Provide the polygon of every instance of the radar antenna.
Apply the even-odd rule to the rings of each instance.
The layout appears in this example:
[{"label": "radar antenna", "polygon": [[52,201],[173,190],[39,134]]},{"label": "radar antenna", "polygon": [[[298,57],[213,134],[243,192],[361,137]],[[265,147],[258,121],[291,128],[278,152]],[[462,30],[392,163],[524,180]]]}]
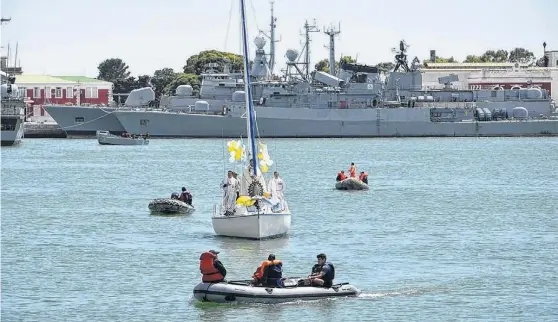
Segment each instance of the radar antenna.
[{"label": "radar antenna", "polygon": [[395,49],[397,48],[392,48],[392,52],[396,53],[395,57],[396,65],[393,72],[397,72],[399,68],[401,68],[406,72],[410,72],[410,69],[408,65],[407,58],[407,50],[409,46],[409,45],[406,44],[404,40],[401,40],[399,46],[399,50]]}]

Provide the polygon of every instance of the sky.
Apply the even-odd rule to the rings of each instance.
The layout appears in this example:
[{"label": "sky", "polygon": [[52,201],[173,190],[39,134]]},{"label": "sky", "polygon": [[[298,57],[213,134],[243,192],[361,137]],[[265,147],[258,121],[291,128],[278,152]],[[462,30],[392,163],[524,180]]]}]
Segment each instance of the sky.
[{"label": "sky", "polygon": [[[146,74],[152,75],[155,70],[168,67],[181,72],[187,58],[203,50],[213,49],[241,53],[239,0],[47,0],[1,0],[1,16],[13,19],[2,26],[1,38],[2,54],[6,53],[9,43],[13,62],[16,43],[18,43],[18,59],[26,74],[97,76],[99,63],[108,58],[121,58],[127,63],[133,76]],[[547,42],[547,50],[558,50],[558,0],[509,1],[499,0],[426,0],[420,1],[340,0],[275,0],[276,32],[281,41],[276,44],[276,72],[286,64],[285,52],[289,49],[301,51],[303,43],[302,31],[306,19],[311,23],[315,20],[320,32],[311,34],[311,64],[328,57],[329,37],[322,32],[331,25],[340,26],[342,31],[336,39],[336,61],[342,55],[357,57],[359,63],[373,65],[380,62],[393,61],[392,49],[403,39],[409,44],[409,62],[417,55],[421,60],[429,58],[430,49],[435,49],[438,56],[462,60],[469,54],[481,54],[488,49],[523,47],[534,52],[537,57],[543,56],[542,42]],[[255,46],[253,41],[260,29],[269,33],[270,0],[246,0],[247,25],[252,58]]]}]

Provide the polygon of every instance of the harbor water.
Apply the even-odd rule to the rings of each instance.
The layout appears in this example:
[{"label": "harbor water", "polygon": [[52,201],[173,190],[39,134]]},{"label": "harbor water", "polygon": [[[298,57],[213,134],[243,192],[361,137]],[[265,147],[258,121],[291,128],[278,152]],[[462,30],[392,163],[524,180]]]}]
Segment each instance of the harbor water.
[{"label": "harbor water", "polygon": [[[204,140],[152,139],[149,146],[100,146],[95,139],[25,139],[20,146],[1,148],[1,321],[255,321],[266,317],[278,321],[448,321],[472,319],[498,321],[557,321],[558,313],[558,138],[453,138],[393,139],[335,139],[265,140],[277,170],[286,183],[286,197],[293,214],[291,231],[288,237],[263,242],[216,237],[211,226],[212,207],[221,200],[220,184],[230,166],[224,140]],[[200,280],[199,254],[214,248],[228,270],[227,279],[248,279],[270,252],[284,261],[284,275],[298,276],[308,275],[318,253],[325,253],[336,266],[336,282],[351,282],[364,292],[357,298],[297,302],[275,305],[208,304],[193,301],[192,290]],[[168,217],[150,215],[147,205],[152,198],[168,197],[184,185],[192,191],[196,210],[192,215]],[[370,191],[358,192],[333,190],[336,173],[347,169],[351,162],[369,173]]]}]

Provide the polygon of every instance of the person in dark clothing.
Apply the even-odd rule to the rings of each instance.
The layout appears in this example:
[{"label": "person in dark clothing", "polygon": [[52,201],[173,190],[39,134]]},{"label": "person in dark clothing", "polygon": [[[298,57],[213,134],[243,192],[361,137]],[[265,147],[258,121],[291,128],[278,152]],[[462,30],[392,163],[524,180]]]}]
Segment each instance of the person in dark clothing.
[{"label": "person in dark clothing", "polygon": [[179,200],[186,203],[190,205],[192,205],[193,197],[191,193],[184,187],[182,187],[182,192],[180,196]]},{"label": "person in dark clothing", "polygon": [[262,264],[258,267],[256,271],[253,275],[253,285],[261,285],[271,287],[283,287],[282,278],[282,264],[283,264],[281,260],[276,260],[275,254],[270,254],[267,260],[262,262]]},{"label": "person in dark clothing", "polygon": [[317,255],[318,264],[313,267],[313,271],[319,269],[319,272],[309,276],[310,285],[315,286],[322,286],[328,288],[333,285],[333,280],[335,276],[335,271],[334,267],[331,263],[326,261],[327,259],[325,254],[321,253],[321,254]]}]

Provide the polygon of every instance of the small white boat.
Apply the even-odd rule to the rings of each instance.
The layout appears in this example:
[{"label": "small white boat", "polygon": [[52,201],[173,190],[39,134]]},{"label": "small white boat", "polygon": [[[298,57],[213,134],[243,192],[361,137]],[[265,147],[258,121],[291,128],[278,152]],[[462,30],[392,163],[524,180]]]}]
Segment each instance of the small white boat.
[{"label": "small white boat", "polygon": [[338,190],[369,190],[369,186],[365,183],[355,178],[350,177],[344,180],[337,182],[336,181],[335,188]]},{"label": "small white boat", "polygon": [[336,284],[329,288],[310,286],[297,286],[298,278],[286,278],[284,282],[285,287],[281,288],[274,288],[263,286],[252,286],[250,281],[231,281],[216,283],[199,283],[194,289],[194,298],[199,301],[221,303],[262,303],[266,304],[295,301],[300,300],[313,300],[338,297],[353,297],[358,296],[361,292],[358,288],[348,283]]},{"label": "small white boat", "polygon": [[137,138],[119,136],[111,134],[109,131],[98,130],[96,133],[96,136],[99,144],[104,145],[148,145],[150,140],[145,137],[135,137]]},{"label": "small white boat", "polygon": [[165,214],[189,214],[195,211],[194,207],[177,199],[165,198],[158,198],[151,201],[148,206],[151,212]]}]

